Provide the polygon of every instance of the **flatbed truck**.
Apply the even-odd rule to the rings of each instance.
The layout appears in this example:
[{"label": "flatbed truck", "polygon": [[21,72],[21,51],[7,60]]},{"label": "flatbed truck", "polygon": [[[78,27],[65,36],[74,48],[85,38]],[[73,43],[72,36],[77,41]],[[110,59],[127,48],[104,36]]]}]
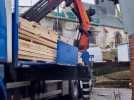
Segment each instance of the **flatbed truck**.
[{"label": "flatbed truck", "polygon": [[79,80],[89,80],[89,75],[88,68],[83,66],[77,65],[74,66],[68,65],[50,64],[43,62],[24,61],[20,61],[18,58],[18,30],[19,24],[18,17],[19,19],[18,12],[18,0],[1,0],[0,3],[1,8],[0,11],[0,99],[3,100],[26,100],[30,99],[33,100],[48,99],[54,97],[58,95],[59,96],[72,95],[72,99],[73,99],[77,100],[79,91]]}]

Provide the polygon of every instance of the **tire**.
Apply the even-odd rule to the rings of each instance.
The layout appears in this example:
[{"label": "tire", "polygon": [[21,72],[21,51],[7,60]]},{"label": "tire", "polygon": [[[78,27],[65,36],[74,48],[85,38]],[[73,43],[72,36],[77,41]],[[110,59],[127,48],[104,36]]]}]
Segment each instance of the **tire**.
[{"label": "tire", "polygon": [[79,85],[79,82],[77,80],[73,80],[69,82],[70,84],[69,83],[70,87],[70,95],[72,100],[78,100],[79,98],[79,87],[78,89]]}]

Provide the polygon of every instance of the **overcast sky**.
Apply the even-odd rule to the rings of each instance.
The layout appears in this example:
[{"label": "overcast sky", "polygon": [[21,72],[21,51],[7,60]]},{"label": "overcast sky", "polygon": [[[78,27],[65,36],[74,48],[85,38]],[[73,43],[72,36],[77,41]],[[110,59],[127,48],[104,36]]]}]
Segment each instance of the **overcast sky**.
[{"label": "overcast sky", "polygon": [[[20,5],[25,6],[30,6],[30,5],[35,3],[39,0],[20,0]],[[87,3],[91,3],[94,4],[94,0],[81,0]]]}]

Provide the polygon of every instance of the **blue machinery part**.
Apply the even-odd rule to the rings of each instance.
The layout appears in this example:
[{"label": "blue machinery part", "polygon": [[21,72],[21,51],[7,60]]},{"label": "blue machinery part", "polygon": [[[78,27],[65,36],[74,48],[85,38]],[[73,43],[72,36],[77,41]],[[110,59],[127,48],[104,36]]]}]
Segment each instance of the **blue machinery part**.
[{"label": "blue machinery part", "polygon": [[83,62],[84,62],[85,65],[89,65],[90,61],[89,60],[90,56],[88,51],[86,50],[85,49],[82,53],[81,57]]},{"label": "blue machinery part", "polygon": [[71,65],[76,66],[78,63],[78,48],[75,47],[67,44],[61,41],[58,41],[57,44],[57,53],[56,62],[57,64],[66,65],[70,65],[73,66]]}]

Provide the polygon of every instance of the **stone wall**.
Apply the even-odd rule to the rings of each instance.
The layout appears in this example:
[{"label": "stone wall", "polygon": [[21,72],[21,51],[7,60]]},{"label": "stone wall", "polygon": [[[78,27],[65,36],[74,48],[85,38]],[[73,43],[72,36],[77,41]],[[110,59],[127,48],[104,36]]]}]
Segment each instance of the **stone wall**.
[{"label": "stone wall", "polygon": [[131,58],[130,56],[131,61],[130,68],[131,72],[131,76],[132,88],[133,91],[132,92],[133,95],[132,100],[134,100],[134,73],[133,75],[134,71],[134,34],[129,36],[129,40],[130,52]]},{"label": "stone wall", "polygon": [[119,44],[121,43],[121,44],[124,43],[128,43],[128,36],[124,31],[123,29],[113,27],[103,26],[94,26],[94,27],[96,31],[96,32],[93,33],[96,35],[96,45],[102,48],[108,48],[106,47],[112,48],[116,48],[116,47],[118,44],[116,42],[116,38],[117,34],[121,34],[120,35],[121,40]]}]

